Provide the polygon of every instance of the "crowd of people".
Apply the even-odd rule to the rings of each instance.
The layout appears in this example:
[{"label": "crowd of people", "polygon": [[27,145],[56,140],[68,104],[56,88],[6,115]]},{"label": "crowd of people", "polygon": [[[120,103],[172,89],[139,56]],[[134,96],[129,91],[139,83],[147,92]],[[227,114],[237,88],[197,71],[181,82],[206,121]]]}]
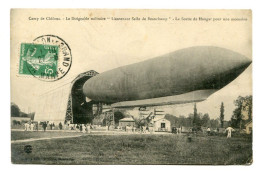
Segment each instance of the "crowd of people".
[{"label": "crowd of people", "polygon": [[68,124],[69,131],[70,130],[74,130],[78,132],[89,133],[92,131],[90,130],[94,128],[90,125],[92,124]]},{"label": "crowd of people", "polygon": [[136,128],[137,127],[128,125],[125,127],[125,131],[128,133],[132,132],[136,132]]},{"label": "crowd of people", "polygon": [[[90,124],[67,124],[63,126],[64,125],[60,122],[57,127],[58,127],[59,130],[74,130],[77,132],[87,133],[91,133],[91,129],[93,129],[93,126]],[[54,130],[55,126],[55,123],[53,122],[43,122],[39,123],[37,122],[29,121],[24,124],[24,130],[27,131],[38,131],[39,129],[39,125],[41,125],[44,132],[46,131],[48,126],[50,130]],[[128,125],[124,128],[127,133],[134,133],[138,131],[142,134],[149,133],[153,133],[154,131],[153,127],[149,126],[140,126],[140,128],[138,129],[134,126],[133,126]],[[225,129],[224,133],[227,133],[227,138],[231,138],[231,135],[234,130],[232,127],[229,127]],[[182,129],[173,127],[172,129],[172,133],[177,134],[178,134],[182,133]],[[211,135],[212,131],[209,126],[206,129],[206,132],[208,136]],[[218,133],[219,131],[219,129],[215,129],[215,131],[213,132]],[[191,128],[189,133],[193,133],[193,129]]]},{"label": "crowd of people", "polygon": [[[41,125],[43,131],[45,132],[47,129],[48,128],[50,130],[54,130],[56,126],[54,122],[45,122],[47,121],[41,122],[35,122],[29,121],[24,124],[24,131],[38,131],[39,129],[39,125]],[[75,130],[77,132],[90,133],[92,128],[91,124],[70,124],[64,125],[60,122],[57,127],[56,130]]]},{"label": "crowd of people", "polygon": [[131,132],[133,133],[138,132],[142,134],[148,133],[152,133],[154,132],[154,128],[151,126],[140,126],[139,130],[138,128],[137,130],[136,126],[132,126],[128,125],[124,128],[121,127],[120,129],[126,129],[124,130],[128,133],[132,133]]},{"label": "crowd of people", "polygon": [[38,131],[38,123],[28,122],[27,121],[24,125],[25,127],[25,131],[36,131],[34,130]]}]

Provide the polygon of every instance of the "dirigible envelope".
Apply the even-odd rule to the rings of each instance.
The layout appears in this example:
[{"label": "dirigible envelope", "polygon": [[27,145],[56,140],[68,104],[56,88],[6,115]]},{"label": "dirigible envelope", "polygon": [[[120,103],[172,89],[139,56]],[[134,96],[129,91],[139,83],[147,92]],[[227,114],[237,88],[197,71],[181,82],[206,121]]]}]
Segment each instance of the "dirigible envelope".
[{"label": "dirigible envelope", "polygon": [[117,68],[100,74],[86,81],[83,87],[83,92],[87,98],[96,101],[106,103],[112,103],[112,107],[152,106],[161,105],[185,103],[205,100],[210,95],[225,86],[232,81],[246,69],[251,64],[251,60],[244,56],[236,52],[223,48],[208,46],[203,46],[199,47],[192,47],[183,49],[141,62]]}]

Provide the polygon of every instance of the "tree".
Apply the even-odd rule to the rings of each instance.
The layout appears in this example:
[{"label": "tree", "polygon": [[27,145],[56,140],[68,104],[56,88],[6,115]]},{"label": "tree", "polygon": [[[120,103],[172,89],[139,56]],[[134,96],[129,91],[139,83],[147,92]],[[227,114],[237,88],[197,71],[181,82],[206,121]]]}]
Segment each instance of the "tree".
[{"label": "tree", "polygon": [[15,103],[11,103],[11,117],[20,117],[20,109],[19,108]]},{"label": "tree", "polygon": [[202,126],[207,127],[209,126],[210,122],[210,118],[208,113],[204,114],[201,121],[202,121]]},{"label": "tree", "polygon": [[221,128],[223,128],[224,118],[224,104],[222,101],[220,109],[220,120]]},{"label": "tree", "polygon": [[211,119],[210,122],[210,127],[213,128],[218,128],[219,126],[219,119]]},{"label": "tree", "polygon": [[[247,111],[247,120],[251,121],[252,119],[252,95],[248,96],[247,95],[244,99],[242,106],[242,108],[246,113]],[[244,118],[246,118],[245,116]]]},{"label": "tree", "polygon": [[110,126],[114,124],[114,115],[112,111],[107,111],[106,113],[105,111],[105,116],[102,123],[104,124],[102,125],[108,126],[108,131],[110,127]]},{"label": "tree", "polygon": [[165,117],[165,119],[169,120],[171,122],[171,126],[180,127],[180,122],[179,118],[175,116],[170,114],[166,114]]},{"label": "tree", "polygon": [[195,102],[194,107],[193,120],[193,126],[196,126],[197,128],[198,124],[198,116],[196,104]]},{"label": "tree", "polygon": [[185,117],[184,115],[180,115],[179,118],[179,122],[180,126],[192,127],[190,126],[192,126],[193,118],[193,114],[190,114],[189,117]]},{"label": "tree", "polygon": [[35,112],[31,112],[33,113],[28,113],[27,117],[28,116],[31,120],[34,120]]},{"label": "tree", "polygon": [[190,113],[186,119],[185,121],[186,123],[187,128],[188,127],[192,127],[193,126],[194,118],[194,114]]},{"label": "tree", "polygon": [[244,96],[246,97],[239,96],[234,102],[234,103],[236,107],[234,111],[231,119],[231,126],[235,128],[243,128],[244,124],[247,122],[252,120],[252,95],[248,96]]},{"label": "tree", "polygon": [[28,114],[24,112],[20,112],[20,117],[28,117]]}]

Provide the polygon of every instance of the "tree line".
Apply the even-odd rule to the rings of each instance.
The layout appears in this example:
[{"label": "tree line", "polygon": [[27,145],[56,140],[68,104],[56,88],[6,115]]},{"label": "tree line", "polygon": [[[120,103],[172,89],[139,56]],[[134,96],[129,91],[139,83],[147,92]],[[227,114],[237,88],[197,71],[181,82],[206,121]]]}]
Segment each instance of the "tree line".
[{"label": "tree line", "polygon": [[165,118],[171,121],[172,125],[178,127],[182,126],[200,128],[200,127],[221,128],[225,128],[228,126],[241,129],[245,128],[245,124],[251,121],[252,121],[252,95],[249,95],[244,97],[240,96],[235,100],[234,101],[235,106],[236,106],[233,112],[231,119],[228,121],[224,121],[225,113],[225,111],[224,102],[221,102],[220,107],[220,112],[219,117],[215,119],[211,119],[208,113],[202,114],[203,113],[198,113],[196,105],[196,102],[194,105],[193,113],[190,113],[187,118],[184,115],[176,116],[168,114],[165,115]]},{"label": "tree line", "polygon": [[[173,115],[167,114],[166,113],[165,118],[169,120],[173,126],[180,127],[180,126],[193,127],[206,127],[215,128],[224,127],[225,108],[223,102],[221,102],[220,106],[220,110],[219,117],[215,119],[211,119],[208,113],[202,114],[203,113],[198,113],[196,105],[196,102],[194,105],[193,113],[190,113],[187,117],[183,115],[178,116],[178,117]],[[240,96],[235,100],[234,101],[235,106],[236,106],[233,112],[231,119],[227,122],[230,127],[242,129],[245,128],[245,124],[251,121],[252,121],[252,95],[248,95],[250,96],[243,96],[245,97]],[[28,117],[32,119],[33,121],[35,113],[26,113],[21,111],[19,107],[15,103],[11,103],[11,117]],[[119,120],[123,118],[124,114],[117,110],[114,114],[114,120],[116,124],[118,124]],[[144,123],[142,122],[140,121],[140,123]]]},{"label": "tree line", "polygon": [[190,127],[203,127],[218,128],[219,126],[219,118],[215,119],[211,119],[208,113],[203,114],[201,113],[196,114],[194,119],[194,113],[190,113],[187,117],[183,115],[178,116],[178,117],[173,115],[167,114],[166,113],[165,118],[171,122],[172,126],[181,127],[181,126]]},{"label": "tree line", "polygon": [[33,121],[35,113],[26,113],[21,111],[19,107],[19,106],[12,102],[11,105],[11,117],[28,117],[32,119]]}]

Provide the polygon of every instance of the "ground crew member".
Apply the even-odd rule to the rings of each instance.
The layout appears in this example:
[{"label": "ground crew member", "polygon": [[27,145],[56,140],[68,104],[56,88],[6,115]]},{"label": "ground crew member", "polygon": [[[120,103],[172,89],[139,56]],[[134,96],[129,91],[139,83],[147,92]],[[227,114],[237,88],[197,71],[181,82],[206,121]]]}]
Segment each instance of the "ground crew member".
[{"label": "ground crew member", "polygon": [[227,131],[227,138],[231,138],[231,134],[233,130],[234,131],[235,130],[231,127],[228,127],[228,129],[227,127],[225,131]]}]

